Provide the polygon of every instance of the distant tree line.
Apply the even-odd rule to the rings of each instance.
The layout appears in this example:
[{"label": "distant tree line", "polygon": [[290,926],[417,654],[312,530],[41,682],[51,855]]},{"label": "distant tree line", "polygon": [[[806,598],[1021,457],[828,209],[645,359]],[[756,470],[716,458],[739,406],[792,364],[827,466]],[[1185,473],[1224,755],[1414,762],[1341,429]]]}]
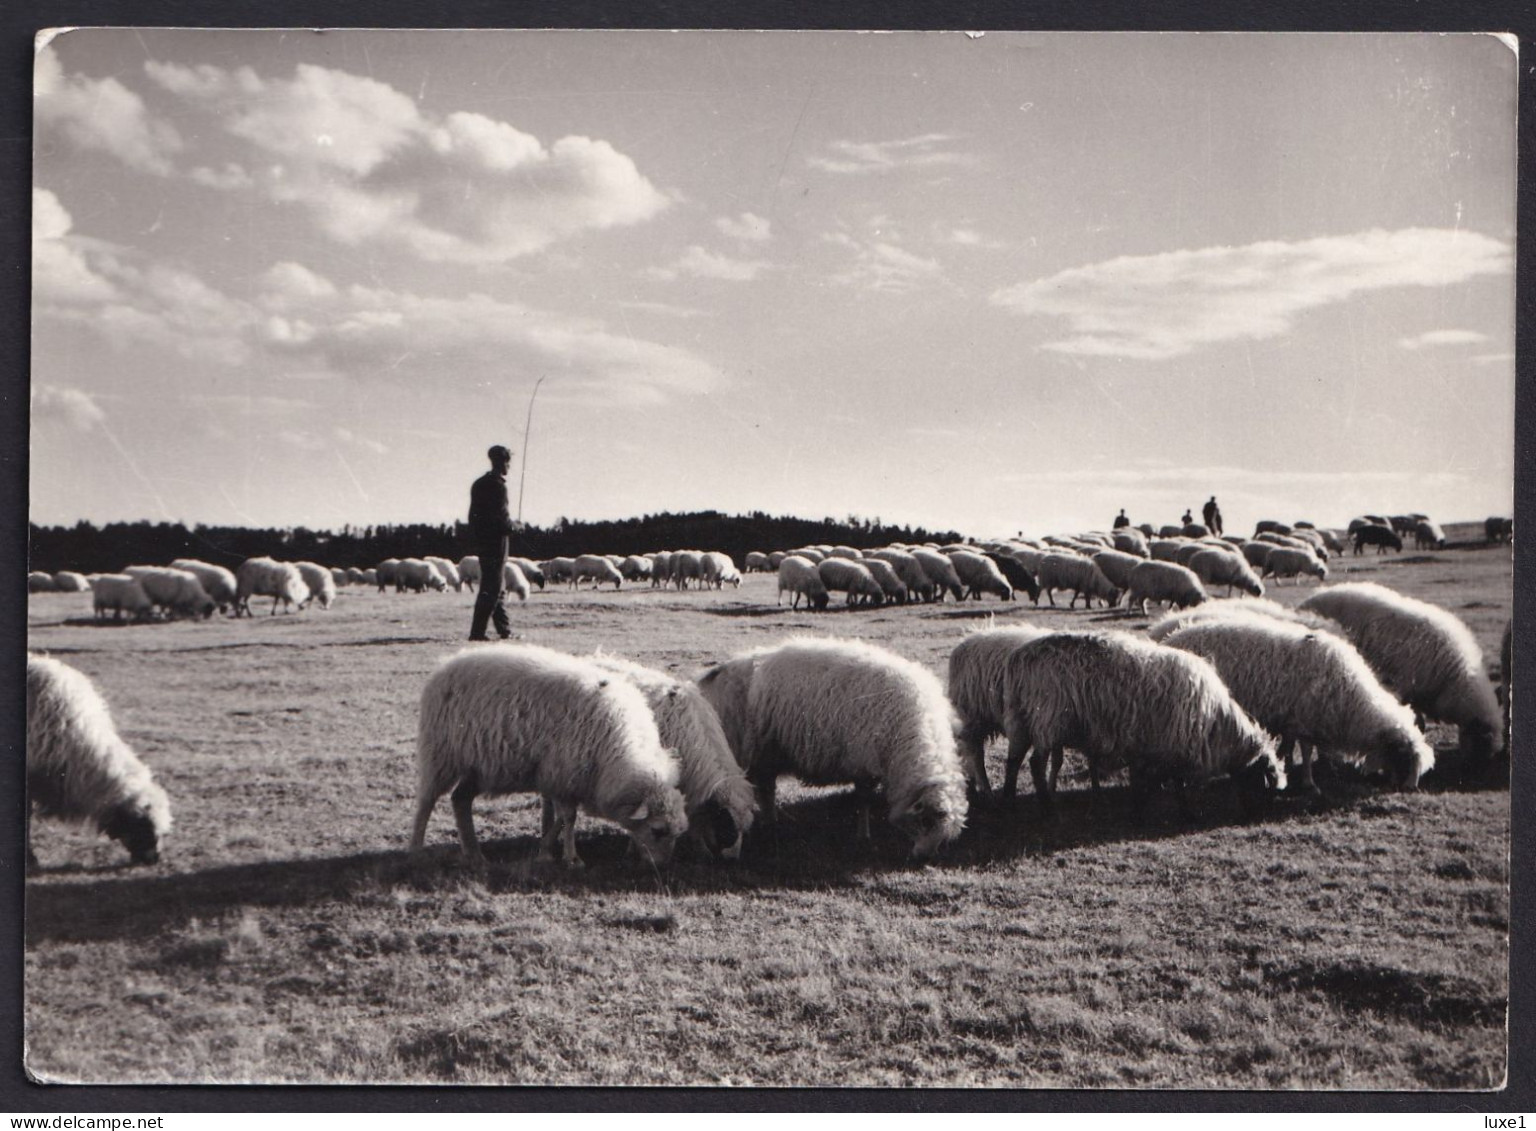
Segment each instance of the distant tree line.
[{"label": "distant tree line", "polygon": [[[385,559],[434,555],[456,559],[474,551],[465,523],[345,526],[338,532],[299,527],[279,529],[140,522],[108,524],[99,528],[83,520],[72,526],[29,526],[29,569],[47,571],[114,572],[132,564],[165,564],[176,558],[195,558],[232,569],[249,557],[267,556],[288,561],[310,560],[327,566],[372,566]],[[734,516],[704,511],[679,514],[667,512],[620,520],[590,522],[561,518],[550,527],[529,526],[513,538],[513,553],[535,559],[591,553],[633,554],[686,548],[724,551],[740,564],[748,551],[783,549],[819,542],[869,548],[893,542],[960,541],[958,532],[892,525],[860,517],[808,519],[755,512]]]}]

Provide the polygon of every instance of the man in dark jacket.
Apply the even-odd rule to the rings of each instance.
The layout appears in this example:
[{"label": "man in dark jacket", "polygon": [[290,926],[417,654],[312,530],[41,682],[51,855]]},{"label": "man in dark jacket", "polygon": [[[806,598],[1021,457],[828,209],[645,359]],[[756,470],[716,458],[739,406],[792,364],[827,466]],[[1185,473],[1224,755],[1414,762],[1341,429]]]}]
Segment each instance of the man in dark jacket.
[{"label": "man in dark jacket", "polygon": [[509,510],[508,490],[505,479],[512,457],[511,450],[496,444],[487,453],[493,469],[472,483],[468,525],[480,561],[481,579],[474,608],[470,641],[485,641],[487,621],[493,622],[500,637],[505,640],[511,636],[510,622],[504,603],[504,571],[509,553],[509,537],[515,529]]},{"label": "man in dark jacket", "polygon": [[1203,507],[1203,512],[1204,523],[1211,533],[1218,535],[1223,533],[1221,513],[1214,494]]}]

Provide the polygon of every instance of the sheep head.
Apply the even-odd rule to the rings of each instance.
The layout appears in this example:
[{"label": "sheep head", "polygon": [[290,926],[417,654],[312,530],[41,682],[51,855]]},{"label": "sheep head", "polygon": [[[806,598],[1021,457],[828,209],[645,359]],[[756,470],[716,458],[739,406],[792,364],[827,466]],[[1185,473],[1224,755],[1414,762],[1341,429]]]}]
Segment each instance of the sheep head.
[{"label": "sheep head", "polygon": [[674,788],[650,790],[644,797],[620,803],[615,820],[625,829],[646,858],[657,864],[665,864],[670,861],[677,839],[688,830],[689,825],[681,795]]}]

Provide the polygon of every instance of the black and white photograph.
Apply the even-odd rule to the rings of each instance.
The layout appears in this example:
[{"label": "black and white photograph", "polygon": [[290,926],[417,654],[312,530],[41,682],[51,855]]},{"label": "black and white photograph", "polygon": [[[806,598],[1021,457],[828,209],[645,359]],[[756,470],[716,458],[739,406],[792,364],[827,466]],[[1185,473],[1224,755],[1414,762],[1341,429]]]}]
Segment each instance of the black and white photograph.
[{"label": "black and white photograph", "polygon": [[393,1084],[1488,1093],[1509,1084],[1518,42],[1503,34],[82,28],[41,32],[33,59],[22,1019],[25,1073],[44,1085]]}]

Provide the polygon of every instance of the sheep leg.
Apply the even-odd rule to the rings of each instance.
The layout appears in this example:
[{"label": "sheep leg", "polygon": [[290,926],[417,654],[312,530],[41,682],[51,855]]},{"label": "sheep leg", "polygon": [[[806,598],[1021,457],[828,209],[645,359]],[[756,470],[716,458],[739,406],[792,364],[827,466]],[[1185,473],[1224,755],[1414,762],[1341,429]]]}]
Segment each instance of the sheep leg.
[{"label": "sheep leg", "polygon": [[1062,756],[1061,747],[1051,749],[1037,748],[1030,758],[1030,766],[1036,797],[1043,810],[1049,811],[1052,805],[1054,788],[1053,779],[1055,775],[1048,775],[1047,770],[1048,759],[1054,759],[1058,767]]},{"label": "sheep leg", "polygon": [[1016,797],[1018,775],[1024,759],[1032,744],[1029,736],[1020,728],[1016,728],[1008,734],[1008,750],[1006,758],[1003,796],[1010,801]]},{"label": "sheep leg", "polygon": [[982,796],[990,797],[992,793],[990,782],[985,769],[984,754],[984,746],[980,736],[969,728],[964,728],[960,736],[961,754],[969,785],[974,792]]},{"label": "sheep leg", "polygon": [[410,844],[410,851],[415,852],[423,848],[427,826],[433,809],[440,794],[434,794],[429,791],[424,790],[418,794],[418,801]]},{"label": "sheep leg", "polygon": [[1312,765],[1316,747],[1310,742],[1302,740],[1300,744],[1302,760],[1302,770],[1301,787],[1303,792],[1314,795],[1321,793],[1313,779]]},{"label": "sheep leg", "polygon": [[871,812],[874,796],[874,789],[872,784],[866,781],[855,781],[854,792],[857,809],[856,836],[861,841],[869,842],[872,838],[870,826]]},{"label": "sheep leg", "polygon": [[555,803],[555,823],[560,830],[562,841],[562,860],[568,869],[579,869],[585,867],[584,862],[576,852],[575,835],[578,811],[576,803]]},{"label": "sheep leg", "polygon": [[477,840],[472,818],[472,802],[479,792],[477,782],[467,778],[454,789],[451,795],[451,799],[462,848],[465,857],[474,864],[483,863],[483,857]]}]

